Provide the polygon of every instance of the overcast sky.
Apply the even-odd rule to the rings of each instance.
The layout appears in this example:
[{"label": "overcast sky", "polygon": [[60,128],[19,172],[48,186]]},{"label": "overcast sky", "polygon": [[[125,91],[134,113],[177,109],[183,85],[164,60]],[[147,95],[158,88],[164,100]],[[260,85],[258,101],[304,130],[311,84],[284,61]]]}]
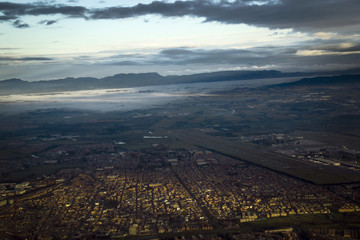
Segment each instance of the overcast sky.
[{"label": "overcast sky", "polygon": [[30,81],[82,76],[103,77],[119,73],[158,72],[163,75],[175,75],[224,70],[251,70],[272,69],[284,71],[310,71],[360,68],[360,0],[261,0],[257,1],[245,0],[225,1],[227,0],[169,1],[103,0],[72,0],[22,1],[0,2],[0,79],[19,78]]}]

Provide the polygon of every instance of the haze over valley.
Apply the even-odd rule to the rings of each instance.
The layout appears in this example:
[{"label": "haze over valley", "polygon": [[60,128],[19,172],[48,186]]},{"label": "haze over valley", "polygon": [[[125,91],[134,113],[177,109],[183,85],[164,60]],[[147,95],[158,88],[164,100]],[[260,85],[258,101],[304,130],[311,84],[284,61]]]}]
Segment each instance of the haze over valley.
[{"label": "haze over valley", "polygon": [[25,1],[0,2],[0,146],[0,239],[126,239],[257,240],[360,239],[360,4],[358,0],[265,0],[261,1],[243,0],[156,1],[146,0],[87,0]]}]

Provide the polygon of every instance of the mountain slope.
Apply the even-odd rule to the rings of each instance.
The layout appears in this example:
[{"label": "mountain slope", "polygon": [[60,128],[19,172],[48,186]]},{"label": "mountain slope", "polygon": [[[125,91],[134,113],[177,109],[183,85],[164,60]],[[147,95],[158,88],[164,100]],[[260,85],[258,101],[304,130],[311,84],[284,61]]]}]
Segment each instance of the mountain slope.
[{"label": "mountain slope", "polygon": [[359,84],[360,84],[360,74],[356,74],[350,75],[351,74],[347,75],[327,76],[314,77],[312,78],[304,78],[300,80],[295,82],[277,84],[272,86],[284,87],[305,86],[314,86],[338,85]]},{"label": "mountain slope", "polygon": [[[176,76],[162,76],[157,73],[123,74],[119,74],[98,79],[90,77],[73,78],[71,77],[63,79],[43,81],[29,82],[18,79],[12,79],[0,81],[0,94],[2,95],[26,93],[45,92],[70,91],[79,90],[105,89],[118,88],[127,88],[145,86],[161,85],[187,83],[225,81],[246,80],[265,78],[277,78],[303,76],[314,76],[325,73],[303,73],[299,72],[289,73],[285,73],[273,70],[265,70],[261,71],[226,71],[188,75]],[[354,75],[347,75],[342,78],[333,79],[330,77],[322,77],[314,79],[304,79],[295,83],[290,83],[282,86],[289,86],[292,84],[311,84],[330,81],[336,82],[337,81],[350,81]]]}]

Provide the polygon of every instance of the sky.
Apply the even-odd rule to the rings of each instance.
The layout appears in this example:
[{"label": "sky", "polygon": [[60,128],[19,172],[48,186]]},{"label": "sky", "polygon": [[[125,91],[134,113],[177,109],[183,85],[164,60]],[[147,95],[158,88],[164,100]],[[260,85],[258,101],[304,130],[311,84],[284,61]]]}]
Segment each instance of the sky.
[{"label": "sky", "polygon": [[258,70],[273,69],[287,72],[302,71],[321,71],[360,68],[360,0],[202,0],[192,1],[88,0],[18,1],[0,2],[0,79],[20,78],[27,81],[48,80],[69,77],[103,77],[121,73],[157,72],[163,75],[178,75],[227,70]]}]

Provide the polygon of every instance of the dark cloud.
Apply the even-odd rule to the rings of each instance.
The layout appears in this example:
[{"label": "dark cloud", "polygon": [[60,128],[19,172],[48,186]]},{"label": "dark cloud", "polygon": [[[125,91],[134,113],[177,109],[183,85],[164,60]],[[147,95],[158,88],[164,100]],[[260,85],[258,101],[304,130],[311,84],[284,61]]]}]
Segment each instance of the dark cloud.
[{"label": "dark cloud", "polygon": [[35,15],[33,16],[59,14],[69,17],[89,19],[95,20],[98,19],[120,19],[141,16],[149,14],[153,14],[165,17],[178,17],[189,16],[203,18],[205,22],[219,22],[227,24],[245,24],[276,29],[293,28],[299,30],[314,31],[334,29],[350,29],[354,32],[360,30],[360,0],[354,0],[273,0],[256,1],[240,0],[231,1],[223,0],[219,1],[204,0],[191,1],[176,1],[172,3],[160,1],[154,1],[148,4],[139,4],[129,7],[112,7],[106,8],[90,9],[80,6],[70,6],[58,4],[41,3],[29,4],[19,4],[7,2],[0,2],[0,11],[2,14],[0,21],[6,21],[19,18],[25,15]]},{"label": "dark cloud", "polygon": [[342,52],[360,52],[360,43],[340,43],[336,44],[328,44],[318,45],[312,46],[307,49],[311,50],[321,50],[335,52],[341,53]]},{"label": "dark cloud", "polygon": [[190,54],[194,53],[192,51],[180,48],[176,48],[172,49],[167,49],[163,50],[160,52],[162,55],[175,56],[181,56],[189,54]]},{"label": "dark cloud", "polygon": [[57,20],[43,20],[38,23],[40,24],[49,25],[47,26],[57,23]]},{"label": "dark cloud", "polygon": [[271,28],[275,28],[318,29],[360,25],[360,2],[356,0],[304,0],[300,1],[296,0],[264,1],[262,5],[251,4],[251,1],[237,0],[232,2],[226,1],[215,2],[210,0],[200,0],[198,1],[177,1],[173,3],[169,3],[160,1],[155,1],[149,4],[141,4],[131,7],[115,7],[93,10],[89,17],[93,19],[118,19],[132,17],[149,14],[156,14],[165,17],[172,17],[191,16],[204,18],[208,22],[219,22],[229,24],[238,24],[242,23],[252,25]]},{"label": "dark cloud", "polygon": [[0,13],[2,13],[0,20],[5,21],[18,18],[20,16],[24,15],[26,10],[26,9],[31,8],[32,5],[28,4],[21,4],[6,2],[0,2]]},{"label": "dark cloud", "polygon": [[208,50],[198,49],[192,50],[176,49],[170,49],[162,50],[157,56],[153,62],[155,64],[169,64],[180,65],[203,64],[241,64],[245,63],[252,64],[259,64],[267,57],[275,55],[283,54],[284,49],[275,49],[271,48],[265,49],[260,48],[247,49],[222,49]]},{"label": "dark cloud", "polygon": [[116,61],[118,62],[113,62],[109,65],[127,66],[130,66],[141,65],[141,63],[133,61]]},{"label": "dark cloud", "polygon": [[1,11],[8,11],[19,12],[17,13],[23,12],[26,8],[30,6],[29,4],[20,4],[8,2],[0,2],[0,7]]},{"label": "dark cloud", "polygon": [[7,57],[0,57],[0,61],[50,61],[54,60],[52,58],[38,57],[25,57],[21,58]]},{"label": "dark cloud", "polygon": [[45,15],[60,14],[71,17],[85,17],[86,9],[85,7],[77,6],[68,6],[58,5],[55,5],[51,6],[39,6],[31,8],[26,10],[25,14],[28,15],[32,15],[36,16],[41,15]]},{"label": "dark cloud", "polygon": [[[3,16],[0,16],[0,21],[7,21],[17,19],[23,16],[30,16],[51,15],[58,14],[63,15],[68,17],[79,18],[86,18],[85,14],[87,10],[85,7],[79,6],[69,6],[58,4],[41,3],[25,4],[5,2],[0,2],[0,12]],[[15,25],[14,23],[15,28],[22,25]]]},{"label": "dark cloud", "polygon": [[177,1],[173,3],[169,3],[157,1],[155,1],[149,4],[139,4],[135,6],[131,7],[113,7],[102,9],[97,9],[92,11],[90,18],[95,19],[117,19],[133,17],[150,14],[156,14],[161,15],[165,17],[179,17],[189,15],[193,15],[192,11],[193,5],[197,3],[193,1]]},{"label": "dark cloud", "polygon": [[176,65],[180,66],[201,65],[224,65],[222,66],[231,65],[262,65],[266,59],[265,66],[271,58],[275,57],[279,59],[295,55],[296,53],[296,49],[284,49],[272,47],[266,48],[254,48],[249,50],[237,49],[216,49],[212,50],[196,49],[174,48],[160,50],[158,53],[146,55],[139,55],[135,54],[127,55],[115,55],[100,61],[107,65],[146,65],[165,66]]},{"label": "dark cloud", "polygon": [[329,46],[325,49],[325,45],[319,45],[315,50],[326,50],[325,54],[315,52],[312,56],[311,51],[304,54],[298,54],[303,50],[311,50],[313,46],[302,46],[300,49],[297,45],[284,48],[279,46],[274,46],[258,47],[247,49],[215,49],[211,50],[199,49],[191,49],[177,48],[163,49],[156,54],[150,55],[143,59],[138,59],[135,61],[122,61],[112,60],[104,64],[117,65],[131,65],[154,66],[180,66],[190,68],[195,66],[205,68],[220,67],[224,68],[239,67],[248,68],[257,67],[281,69],[290,69],[295,66],[297,70],[314,68],[315,66],[321,69],[341,64],[342,66],[355,67],[360,67],[360,55],[356,50],[358,46],[351,44],[340,44]]},{"label": "dark cloud", "polygon": [[7,21],[12,20],[17,18],[14,16],[0,16],[0,21]]},{"label": "dark cloud", "polygon": [[17,28],[28,28],[31,27],[27,24],[22,22],[23,21],[17,20],[13,22],[13,26]]},{"label": "dark cloud", "polygon": [[54,60],[52,58],[38,57],[23,57],[25,58],[20,58],[17,60],[26,61],[50,61]]}]

